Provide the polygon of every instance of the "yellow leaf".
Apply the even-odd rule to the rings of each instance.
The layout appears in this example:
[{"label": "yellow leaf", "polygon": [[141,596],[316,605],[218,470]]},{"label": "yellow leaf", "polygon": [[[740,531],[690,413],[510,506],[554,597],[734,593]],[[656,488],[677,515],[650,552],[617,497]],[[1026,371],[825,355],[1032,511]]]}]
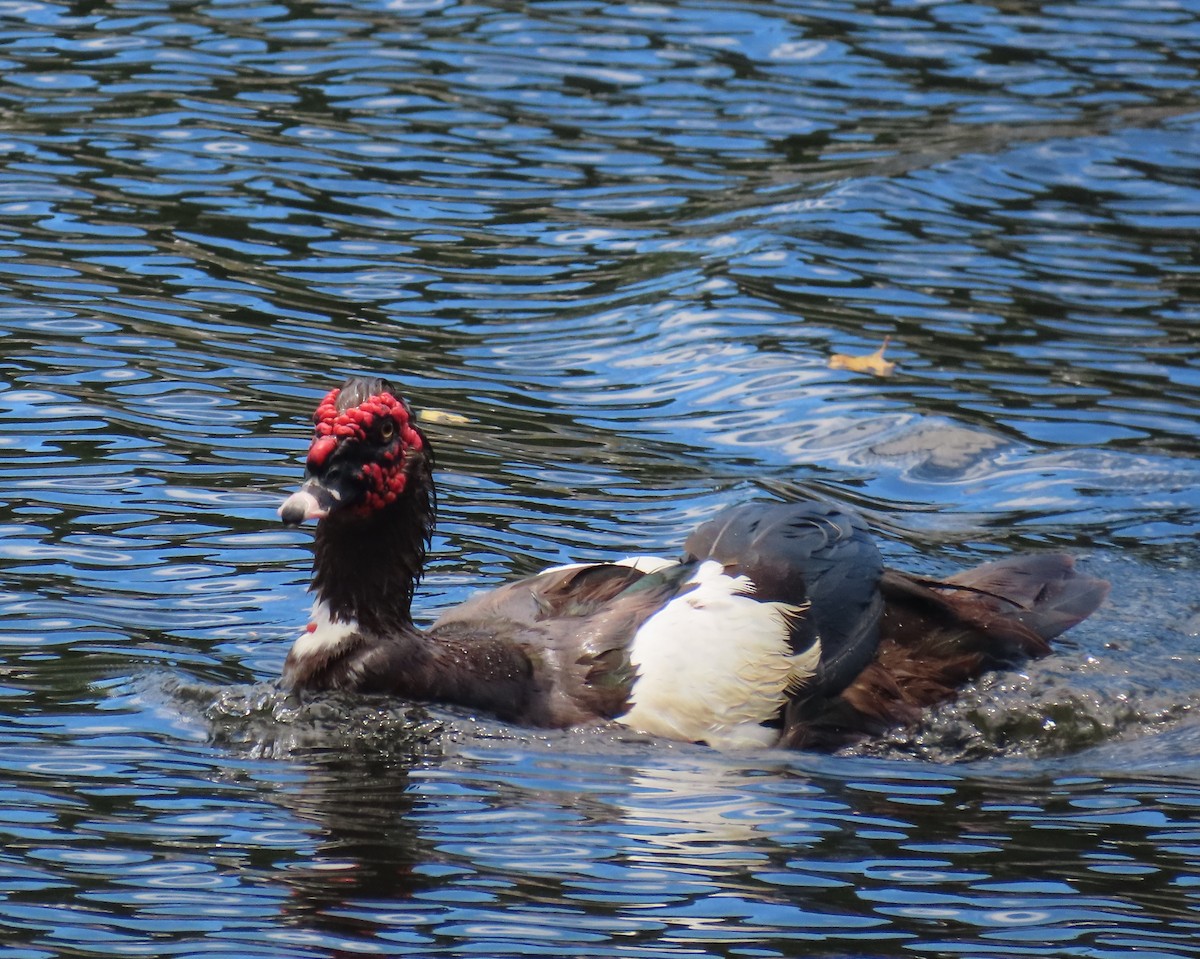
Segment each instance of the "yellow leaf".
[{"label": "yellow leaf", "polygon": [[421,409],[416,412],[417,418],[423,422],[456,425],[462,425],[470,422],[469,418],[458,414],[440,410],[432,409]]},{"label": "yellow leaf", "polygon": [[886,336],[880,348],[869,354],[861,355],[832,354],[828,362],[829,368],[849,370],[855,372],[869,373],[881,377],[891,376],[897,364],[884,359],[884,353],[890,342],[890,336]]}]

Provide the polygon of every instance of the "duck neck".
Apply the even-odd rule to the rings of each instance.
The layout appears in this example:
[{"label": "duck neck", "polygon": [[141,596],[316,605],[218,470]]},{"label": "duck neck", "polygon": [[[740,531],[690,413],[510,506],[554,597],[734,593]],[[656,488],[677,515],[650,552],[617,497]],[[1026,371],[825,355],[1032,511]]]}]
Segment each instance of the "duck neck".
[{"label": "duck neck", "polygon": [[411,609],[414,590],[421,577],[427,541],[432,525],[432,504],[410,495],[367,517],[335,513],[320,522],[315,534],[313,575],[311,589],[333,623],[355,625],[363,632],[385,635],[414,632]]}]

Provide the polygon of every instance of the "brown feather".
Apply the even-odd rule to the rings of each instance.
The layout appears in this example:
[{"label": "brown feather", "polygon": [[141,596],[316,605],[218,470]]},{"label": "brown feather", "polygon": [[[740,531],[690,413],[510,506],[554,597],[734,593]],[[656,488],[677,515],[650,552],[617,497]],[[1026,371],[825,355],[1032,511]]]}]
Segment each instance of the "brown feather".
[{"label": "brown feather", "polygon": [[879,580],[884,602],[881,637],[874,660],[838,695],[806,710],[801,721],[787,723],[782,744],[794,748],[833,750],[894,727],[915,724],[925,709],[953,698],[961,686],[985,672],[1025,658],[1044,656],[1051,650],[1049,641],[1090,614],[1108,594],[1107,582],[1076,573],[1071,558],[1060,553],[1011,557],[968,570],[942,582],[919,579],[889,568]]}]

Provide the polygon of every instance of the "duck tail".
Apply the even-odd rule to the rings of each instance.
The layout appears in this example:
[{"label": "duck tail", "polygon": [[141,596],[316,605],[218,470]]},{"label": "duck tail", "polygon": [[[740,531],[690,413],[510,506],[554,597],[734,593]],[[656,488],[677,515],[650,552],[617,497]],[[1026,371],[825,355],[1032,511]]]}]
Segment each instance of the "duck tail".
[{"label": "duck tail", "polygon": [[1050,641],[1091,614],[1109,594],[1107,581],[1078,573],[1069,554],[1052,553],[1013,556],[981,565],[940,581],[924,579],[886,569],[879,585],[885,601],[882,638],[932,659],[967,654],[980,657],[978,672],[1027,657],[1045,656],[1050,650]]},{"label": "duck tail", "polygon": [[985,672],[1050,653],[1050,641],[1088,616],[1104,601],[1110,588],[1107,581],[1078,573],[1069,554],[1018,555],[981,565],[943,580],[924,579],[887,568],[879,581],[884,603],[880,643],[873,660],[840,695],[826,702],[786,730],[786,745],[833,750],[891,727],[915,724],[924,709],[952,698],[960,687]]},{"label": "duck tail", "polygon": [[943,584],[950,587],[963,587],[974,592],[999,615],[1016,620],[1047,642],[1084,620],[1102,604],[1109,592],[1109,581],[1079,573],[1075,568],[1073,559],[1069,554],[1052,553],[1014,556],[981,565],[946,579]]}]

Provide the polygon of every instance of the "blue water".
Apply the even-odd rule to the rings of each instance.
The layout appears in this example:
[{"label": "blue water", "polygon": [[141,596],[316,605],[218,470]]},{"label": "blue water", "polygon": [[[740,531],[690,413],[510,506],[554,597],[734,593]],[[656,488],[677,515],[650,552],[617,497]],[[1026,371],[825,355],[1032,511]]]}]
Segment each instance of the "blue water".
[{"label": "blue water", "polygon": [[[0,952],[6,957],[208,956],[971,957],[1200,956],[1200,257],[1200,9],[1170,0],[1060,4],[773,2],[604,4],[587,2],[57,3],[0,0]],[[439,707],[348,697],[296,704],[273,686],[288,645],[306,619],[311,531],[282,529],[273,510],[299,480],[314,402],[350,371],[388,372],[426,412],[440,465],[440,524],[417,607],[423,620],[479,589],[563,560],[675,551],[699,520],[743,499],[834,495],[867,515],[890,564],[933,575],[1016,550],[1066,549],[1114,584],[1110,602],[1045,660],[982,679],[920,725],[836,756],[722,753],[606,729],[537,733]],[[869,353],[890,334],[891,379],[828,368],[831,353]]]}]

